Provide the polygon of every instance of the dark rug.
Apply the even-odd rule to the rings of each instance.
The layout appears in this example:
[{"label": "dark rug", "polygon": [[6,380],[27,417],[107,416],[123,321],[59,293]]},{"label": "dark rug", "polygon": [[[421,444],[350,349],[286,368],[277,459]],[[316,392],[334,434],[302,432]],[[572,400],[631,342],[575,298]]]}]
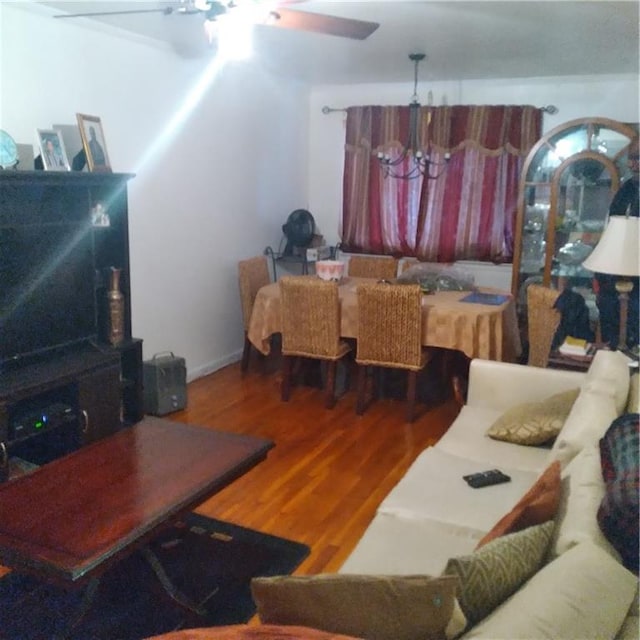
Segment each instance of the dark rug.
[{"label": "dark rug", "polygon": [[[309,548],[302,544],[191,513],[184,520],[160,535],[150,546],[161,562],[174,585],[192,601],[204,605],[207,613],[202,617],[185,611],[169,598],[149,564],[138,552],[116,565],[103,576],[91,608],[76,628],[67,636],[76,640],[135,640],[183,628],[245,623],[256,613],[250,590],[251,577],[290,574],[309,553]],[[12,572],[0,580],[0,638],[10,640],[41,640],[54,638],[62,633],[78,611],[82,596],[78,590],[66,591],[40,582],[33,578]]]}]

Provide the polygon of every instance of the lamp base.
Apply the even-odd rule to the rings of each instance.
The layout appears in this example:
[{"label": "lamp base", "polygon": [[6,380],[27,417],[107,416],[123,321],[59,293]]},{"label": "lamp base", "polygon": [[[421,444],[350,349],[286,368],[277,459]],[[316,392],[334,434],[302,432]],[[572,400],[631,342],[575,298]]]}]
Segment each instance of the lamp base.
[{"label": "lamp base", "polygon": [[629,295],[633,288],[633,284],[630,280],[622,279],[615,282],[615,287],[618,294],[619,304],[619,328],[618,349],[622,351],[629,351],[627,344],[627,329],[628,309]]}]

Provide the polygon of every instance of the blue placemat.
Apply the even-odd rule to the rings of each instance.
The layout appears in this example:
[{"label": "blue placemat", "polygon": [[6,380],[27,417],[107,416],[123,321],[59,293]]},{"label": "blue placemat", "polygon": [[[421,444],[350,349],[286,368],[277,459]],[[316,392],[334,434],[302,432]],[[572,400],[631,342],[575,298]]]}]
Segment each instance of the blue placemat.
[{"label": "blue placemat", "polygon": [[509,300],[510,296],[507,294],[497,294],[478,292],[472,292],[459,301],[464,302],[498,306],[503,304]]}]

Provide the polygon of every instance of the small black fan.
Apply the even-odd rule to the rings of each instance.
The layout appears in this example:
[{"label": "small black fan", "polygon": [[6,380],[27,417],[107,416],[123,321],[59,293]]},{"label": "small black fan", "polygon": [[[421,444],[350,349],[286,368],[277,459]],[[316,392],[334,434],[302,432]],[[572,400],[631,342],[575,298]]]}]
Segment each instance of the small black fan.
[{"label": "small black fan", "polygon": [[282,226],[282,230],[287,240],[283,255],[287,256],[291,256],[295,254],[295,250],[299,248],[306,248],[311,242],[313,238],[315,230],[315,222],[312,215],[309,211],[302,209],[296,209],[288,217],[286,223]]}]

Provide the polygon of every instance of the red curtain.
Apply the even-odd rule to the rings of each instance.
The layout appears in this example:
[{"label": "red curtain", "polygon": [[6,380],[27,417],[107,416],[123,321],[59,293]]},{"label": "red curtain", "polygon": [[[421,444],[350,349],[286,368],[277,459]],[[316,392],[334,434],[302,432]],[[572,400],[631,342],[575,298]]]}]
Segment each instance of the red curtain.
[{"label": "red curtain", "polygon": [[347,115],[343,201],[342,248],[346,251],[411,256],[427,261],[451,262],[459,259],[510,260],[513,254],[513,235],[517,206],[519,176],[526,156],[542,133],[542,110],[529,106],[458,106],[420,107],[420,147],[428,148],[433,161],[443,162],[446,152],[451,155],[448,166],[436,180],[427,180],[422,177],[410,180],[385,177],[376,155],[381,150],[396,158],[409,137],[409,107],[364,106],[348,108]]}]

